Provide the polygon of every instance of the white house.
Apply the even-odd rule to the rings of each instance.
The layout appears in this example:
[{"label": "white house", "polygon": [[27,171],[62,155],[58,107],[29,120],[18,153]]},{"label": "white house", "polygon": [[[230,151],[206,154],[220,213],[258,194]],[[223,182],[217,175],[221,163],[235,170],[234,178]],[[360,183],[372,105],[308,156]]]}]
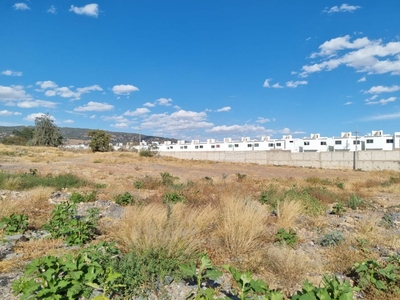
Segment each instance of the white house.
[{"label": "white house", "polygon": [[365,150],[393,150],[394,146],[394,140],[393,136],[388,134],[384,134],[382,130],[377,130],[379,131],[372,131],[372,134],[364,137],[365,141]]}]

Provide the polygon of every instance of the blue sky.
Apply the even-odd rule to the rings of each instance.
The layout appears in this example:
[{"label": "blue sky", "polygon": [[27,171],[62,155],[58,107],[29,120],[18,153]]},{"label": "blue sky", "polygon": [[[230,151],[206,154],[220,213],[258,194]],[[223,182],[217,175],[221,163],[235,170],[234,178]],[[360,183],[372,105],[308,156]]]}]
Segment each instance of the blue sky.
[{"label": "blue sky", "polygon": [[343,131],[359,131],[363,136],[374,130],[382,130],[386,133],[400,132],[400,56],[400,0],[388,0],[381,2],[374,0],[355,1],[283,0],[148,0],[144,1],[122,0],[115,1],[43,0],[17,1],[1,0],[0,8],[0,126],[33,125],[35,117],[47,112],[53,116],[59,127],[78,127],[138,133],[190,140],[198,139],[248,136],[255,139],[266,135],[276,138],[288,134],[301,138],[315,132],[327,137],[338,136]]}]

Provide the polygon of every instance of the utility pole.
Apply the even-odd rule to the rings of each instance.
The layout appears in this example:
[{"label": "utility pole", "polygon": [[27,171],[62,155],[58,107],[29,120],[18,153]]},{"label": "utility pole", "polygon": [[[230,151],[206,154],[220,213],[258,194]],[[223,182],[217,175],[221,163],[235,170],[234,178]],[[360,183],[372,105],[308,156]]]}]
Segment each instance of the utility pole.
[{"label": "utility pole", "polygon": [[356,136],[355,145],[354,160],[353,169],[356,170],[358,169],[358,133],[359,133],[356,125],[356,129],[355,134]]}]

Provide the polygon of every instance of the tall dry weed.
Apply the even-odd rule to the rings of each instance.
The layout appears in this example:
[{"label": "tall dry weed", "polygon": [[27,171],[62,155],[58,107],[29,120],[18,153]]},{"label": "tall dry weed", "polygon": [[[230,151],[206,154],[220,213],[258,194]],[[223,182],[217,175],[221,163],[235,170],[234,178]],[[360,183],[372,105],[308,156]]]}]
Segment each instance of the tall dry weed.
[{"label": "tall dry weed", "polygon": [[166,205],[157,203],[153,203],[146,206],[133,206],[126,208],[126,211],[115,232],[116,237],[126,249],[133,248],[138,251],[145,251],[151,249],[162,249],[168,253],[171,257],[181,255],[190,256],[199,251],[204,249],[208,229],[212,224],[216,217],[216,211],[209,206],[194,208],[181,203],[175,204],[169,211]]},{"label": "tall dry weed", "polygon": [[261,247],[267,238],[268,234],[266,224],[269,213],[267,206],[261,204],[255,201],[239,198],[229,198],[223,200],[220,205],[220,207],[217,234],[223,246],[231,255],[238,256],[250,253]]},{"label": "tall dry weed", "polygon": [[279,201],[277,204],[277,213],[278,217],[277,222],[277,226],[281,228],[282,227],[288,230],[294,226],[297,220],[301,217],[304,212],[305,211],[304,206],[300,201],[294,200],[282,200],[284,201]]}]

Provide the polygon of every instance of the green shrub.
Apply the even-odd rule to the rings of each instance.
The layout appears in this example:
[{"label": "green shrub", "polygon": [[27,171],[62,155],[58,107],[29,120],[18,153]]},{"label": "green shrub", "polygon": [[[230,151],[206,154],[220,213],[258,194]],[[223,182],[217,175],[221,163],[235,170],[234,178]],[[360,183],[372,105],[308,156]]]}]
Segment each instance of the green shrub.
[{"label": "green shrub", "polygon": [[10,235],[19,233],[23,233],[27,230],[28,226],[28,218],[26,215],[22,214],[12,214],[7,218],[8,217],[3,217],[0,223],[0,229],[3,229],[6,235]]},{"label": "green shrub", "polygon": [[67,201],[56,206],[51,215],[50,222],[42,227],[49,232],[53,238],[64,238],[68,245],[82,245],[93,239],[96,234],[96,228],[98,220],[99,211],[97,208],[89,209],[87,217],[79,218],[76,216],[77,208],[75,204],[71,204]]},{"label": "green shrub", "polygon": [[96,191],[92,191],[91,193],[86,193],[80,194],[79,192],[73,191],[69,198],[69,200],[73,203],[89,202],[93,202],[96,201],[97,193]]},{"label": "green shrub", "polygon": [[360,290],[351,286],[349,281],[340,282],[336,276],[329,277],[328,275],[324,275],[322,283],[322,287],[316,287],[311,283],[307,280],[303,283],[302,290],[293,295],[291,299],[294,300],[350,300],[354,300],[354,292]]},{"label": "green shrub", "polygon": [[186,201],[184,197],[180,194],[177,192],[168,192],[170,193],[166,193],[163,198],[163,203],[166,204],[174,204],[180,202],[184,202]]},{"label": "green shrub", "polygon": [[332,214],[339,215],[337,216],[342,216],[344,212],[346,212],[346,210],[344,208],[343,204],[340,202],[339,202],[335,204],[332,209]]},{"label": "green shrub", "polygon": [[143,182],[141,181],[135,181],[134,184],[135,188],[138,189],[139,189],[143,188]]},{"label": "green shrub", "polygon": [[359,206],[365,204],[364,200],[358,197],[354,194],[348,198],[347,203],[347,207],[353,209],[351,210],[356,210]]},{"label": "green shrub", "polygon": [[[110,286],[110,282],[106,282],[111,272],[110,265],[116,252],[115,245],[103,242],[82,250],[75,256],[67,254],[60,257],[48,256],[42,257],[34,260],[28,264],[23,275],[12,283],[12,287],[15,296],[21,294],[21,299],[79,299],[83,298],[90,299],[93,289],[91,286]],[[112,272],[115,278],[116,273]]]},{"label": "green shrub", "polygon": [[261,204],[265,204],[270,205],[275,210],[279,199],[277,189],[271,185],[268,190],[262,191],[258,199]]},{"label": "green shrub", "polygon": [[166,172],[162,172],[161,174],[160,172],[161,180],[161,184],[165,186],[172,186],[176,180],[179,180],[179,178],[171,175],[170,173]]},{"label": "green shrub", "polygon": [[295,230],[291,228],[290,227],[288,233],[284,228],[280,228],[277,233],[275,237],[276,241],[276,243],[283,244],[290,246],[291,246],[295,245],[298,240],[298,236]]},{"label": "green shrub", "polygon": [[124,205],[122,206],[133,204],[135,201],[134,197],[128,192],[123,193],[125,194],[118,194],[114,199],[115,202],[120,205]]},{"label": "green shrub", "polygon": [[158,152],[147,149],[141,149],[139,152],[139,156],[146,157],[154,157],[157,153]]},{"label": "green shrub", "polygon": [[331,232],[326,234],[321,237],[318,242],[321,246],[326,247],[336,246],[338,245],[344,241],[344,238],[342,232],[338,231],[333,231]]}]

